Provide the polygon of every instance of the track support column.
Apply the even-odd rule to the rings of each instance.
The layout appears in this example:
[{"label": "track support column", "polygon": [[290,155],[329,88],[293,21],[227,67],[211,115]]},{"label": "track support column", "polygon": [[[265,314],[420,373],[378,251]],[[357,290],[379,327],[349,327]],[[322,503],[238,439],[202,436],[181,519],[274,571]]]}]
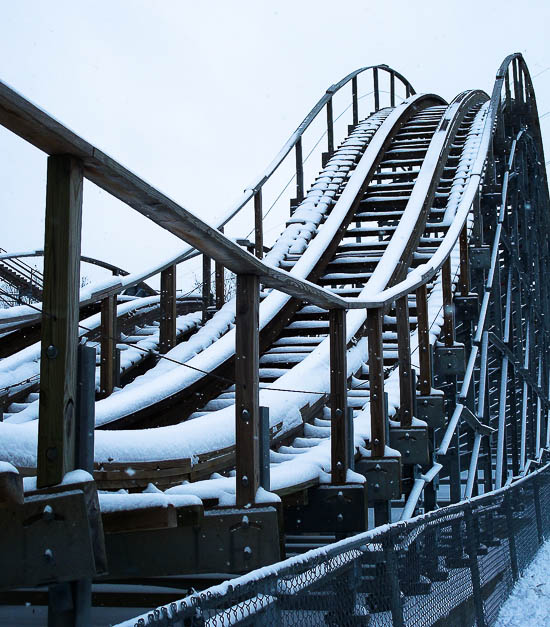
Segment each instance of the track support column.
[{"label": "track support column", "polygon": [[370,393],[371,443],[372,457],[383,457],[385,452],[386,434],[386,412],[384,390],[383,351],[382,337],[383,321],[383,308],[368,309],[367,315],[368,357]]},{"label": "track support column", "polygon": [[176,266],[173,265],[161,272],[161,285],[160,304],[161,316],[159,333],[160,333],[159,351],[162,355],[166,353],[176,346]]},{"label": "track support column", "polygon": [[37,463],[37,487],[50,486],[61,482],[65,473],[75,468],[75,416],[77,385],[77,360],[82,206],[83,174],[82,163],[73,157],[62,155],[48,157],[44,257],[44,278],[40,380],[38,456]]},{"label": "track support column", "polygon": [[350,457],[349,434],[350,426],[347,414],[347,375],[346,332],[346,311],[342,309],[334,309],[329,311],[330,329],[330,384],[331,396],[330,400],[331,416],[331,461],[332,483],[338,485],[345,484],[347,471],[350,466]]},{"label": "track support column", "polygon": [[116,320],[117,302],[116,295],[110,295],[102,300],[101,305],[101,340],[100,369],[100,398],[107,398],[113,391],[118,373],[114,371],[117,364],[116,353]]},{"label": "track support column", "polygon": [[402,427],[410,427],[412,423],[414,400],[413,380],[411,362],[410,337],[410,330],[408,296],[406,295],[396,300],[396,312],[398,344],[399,375],[400,383],[400,423]]},{"label": "track support column", "polygon": [[260,484],[260,461],[259,432],[260,420],[259,397],[259,278],[254,275],[237,275],[236,316],[236,362],[235,367],[236,397],[236,503],[239,508],[254,503],[257,490]]}]

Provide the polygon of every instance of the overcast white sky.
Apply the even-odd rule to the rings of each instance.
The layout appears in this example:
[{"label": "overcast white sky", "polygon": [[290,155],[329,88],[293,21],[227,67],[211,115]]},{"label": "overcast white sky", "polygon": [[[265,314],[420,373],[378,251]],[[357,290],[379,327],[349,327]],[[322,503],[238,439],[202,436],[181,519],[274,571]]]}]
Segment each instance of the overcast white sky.
[{"label": "overcast white sky", "polygon": [[[220,215],[264,167],[328,86],[359,66],[386,63],[403,73],[419,92],[436,92],[448,100],[464,89],[480,88],[490,93],[498,65],[509,52],[522,51],[533,75],[540,115],[550,110],[550,57],[548,44],[549,0],[499,1],[344,1],[181,1],[100,0],[90,3],[59,0],[0,0],[0,78],[186,207],[211,220]],[[83,252],[113,262],[129,270],[138,270],[181,248],[183,243],[89,184],[85,186]],[[42,247],[46,160],[44,155],[0,127],[0,206],[3,213],[0,246],[11,251]],[[549,160],[550,115],[541,120]],[[275,226],[285,219],[282,209],[276,217]]]}]

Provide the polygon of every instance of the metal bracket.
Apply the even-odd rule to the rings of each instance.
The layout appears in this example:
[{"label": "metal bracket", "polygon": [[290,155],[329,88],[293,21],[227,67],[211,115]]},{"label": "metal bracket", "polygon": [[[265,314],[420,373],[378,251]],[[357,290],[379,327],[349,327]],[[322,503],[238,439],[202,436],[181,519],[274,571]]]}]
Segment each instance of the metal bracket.
[{"label": "metal bracket", "polygon": [[399,499],[401,495],[401,458],[384,458],[380,459],[366,458],[362,458],[356,464],[356,471],[364,476],[367,480],[368,494],[369,502],[376,500],[384,500]]},{"label": "metal bracket", "polygon": [[428,438],[428,432],[427,428],[421,427],[413,427],[409,428],[390,428],[390,446],[400,452],[402,456],[402,462],[405,464],[417,464],[426,465],[430,462]]},{"label": "metal bracket", "polygon": [[0,574],[0,588],[9,588],[62,582],[96,576],[97,572],[91,527],[87,509],[86,497],[83,491],[77,489],[58,494],[44,494],[28,497],[22,505],[16,507],[0,508],[0,526],[4,532],[0,535],[0,553],[3,557],[4,561]]},{"label": "metal bracket", "polygon": [[434,369],[435,373],[438,377],[451,376],[462,376],[465,372],[465,350],[464,346],[455,345],[451,347],[440,346],[436,346],[434,350]]},{"label": "metal bracket", "polygon": [[422,396],[420,395],[416,397],[416,412],[415,416],[419,419],[424,421],[433,429],[446,427],[446,421],[444,401],[444,396],[442,395],[432,395]]},{"label": "metal bracket", "polygon": [[477,294],[469,294],[466,296],[454,296],[455,318],[457,322],[477,321],[479,314],[479,299]]},{"label": "metal bracket", "polygon": [[368,525],[366,484],[354,485],[322,485],[310,489],[308,493],[308,504],[286,507],[284,512],[285,530],[290,533],[303,532],[309,532],[322,533],[326,532],[339,533],[358,533],[366,530]]},{"label": "metal bracket", "polygon": [[469,253],[470,267],[475,270],[489,270],[491,263],[491,248],[488,246],[481,246],[479,247],[470,247]]}]

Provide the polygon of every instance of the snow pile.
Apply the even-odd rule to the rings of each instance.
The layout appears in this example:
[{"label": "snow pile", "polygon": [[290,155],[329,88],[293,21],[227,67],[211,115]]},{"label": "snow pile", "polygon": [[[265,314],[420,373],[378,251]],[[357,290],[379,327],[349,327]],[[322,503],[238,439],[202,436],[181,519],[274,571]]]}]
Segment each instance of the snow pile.
[{"label": "snow pile", "polygon": [[499,614],[495,627],[540,627],[550,625],[550,540],[541,547],[533,561],[516,584],[509,599],[504,603]]}]

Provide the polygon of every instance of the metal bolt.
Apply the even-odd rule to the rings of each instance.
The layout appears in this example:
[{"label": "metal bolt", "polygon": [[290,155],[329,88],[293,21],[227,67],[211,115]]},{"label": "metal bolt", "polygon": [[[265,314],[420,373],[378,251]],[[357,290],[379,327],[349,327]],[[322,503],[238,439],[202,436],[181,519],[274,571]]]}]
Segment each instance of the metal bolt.
[{"label": "metal bolt", "polygon": [[380,484],[376,483],[375,485],[374,483],[374,488],[375,490],[379,490],[380,488]]},{"label": "metal bolt", "polygon": [[53,508],[49,505],[46,505],[43,510],[42,518],[47,521],[50,521],[54,519],[54,512]]},{"label": "metal bolt", "polygon": [[343,413],[341,409],[336,409],[335,412],[335,416],[336,418],[340,418],[341,417]]},{"label": "metal bolt", "polygon": [[343,465],[341,461],[338,461],[336,465],[337,469],[340,470],[343,468]]},{"label": "metal bolt", "polygon": [[52,462],[56,460],[57,456],[57,448],[55,447],[49,447],[46,452],[46,456],[48,461]]},{"label": "metal bolt", "polygon": [[47,347],[46,351],[46,355],[49,359],[53,359],[57,357],[58,353],[57,349],[55,346],[51,345]]},{"label": "metal bolt", "polygon": [[343,522],[344,517],[343,516],[340,512],[337,516],[337,520],[339,523]]},{"label": "metal bolt", "polygon": [[378,462],[375,466],[375,470],[379,471],[381,470],[381,466]]},{"label": "metal bolt", "polygon": [[248,422],[250,418],[250,414],[248,410],[247,409],[243,409],[241,413],[241,419],[242,417],[243,421]]},{"label": "metal bolt", "polygon": [[241,480],[242,485],[246,487],[249,483],[248,477],[245,475],[244,475]]},{"label": "metal bolt", "polygon": [[248,516],[244,515],[241,522],[243,527],[246,528],[248,528],[250,524],[249,521]]},{"label": "metal bolt", "polygon": [[45,560],[49,563],[52,563],[54,560],[54,555],[52,550],[50,549],[46,549],[44,553]]},{"label": "metal bolt", "polygon": [[245,546],[247,547],[244,547],[243,551],[245,559],[250,559],[252,556],[252,550],[249,546]]}]

